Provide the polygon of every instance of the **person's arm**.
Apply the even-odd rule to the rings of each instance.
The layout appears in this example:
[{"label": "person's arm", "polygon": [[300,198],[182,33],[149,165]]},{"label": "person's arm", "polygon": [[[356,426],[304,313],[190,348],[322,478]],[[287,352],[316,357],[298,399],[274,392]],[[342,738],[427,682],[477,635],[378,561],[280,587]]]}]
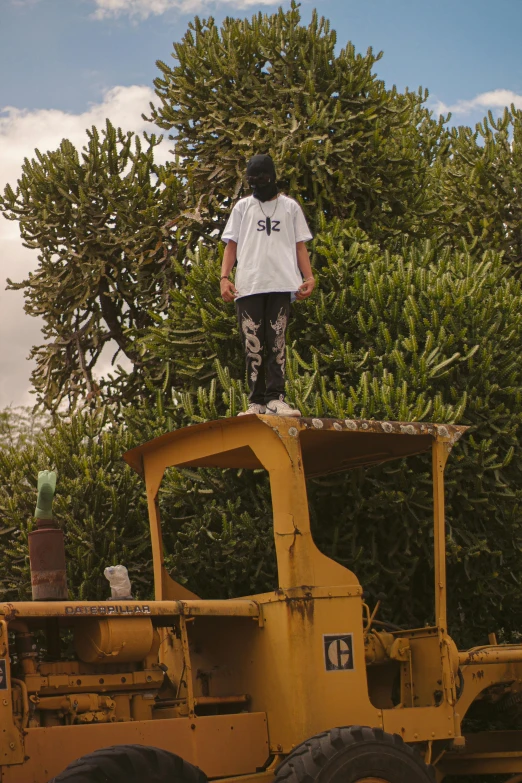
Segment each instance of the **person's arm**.
[{"label": "person's arm", "polygon": [[228,278],[235,264],[237,252],[237,244],[234,240],[229,240],[225,249],[221,269],[220,289],[222,298],[226,302],[233,302],[238,292],[233,283]]},{"label": "person's arm", "polygon": [[309,255],[304,241],[296,243],[297,260],[298,266],[303,277],[303,282],[296,294],[296,300],[303,300],[309,297],[313,292],[315,285],[315,279],[312,270]]}]

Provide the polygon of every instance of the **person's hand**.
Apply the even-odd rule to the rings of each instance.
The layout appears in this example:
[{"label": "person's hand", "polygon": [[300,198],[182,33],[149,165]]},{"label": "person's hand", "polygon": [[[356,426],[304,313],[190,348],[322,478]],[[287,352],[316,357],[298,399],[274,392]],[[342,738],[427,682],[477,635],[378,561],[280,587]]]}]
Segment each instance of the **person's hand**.
[{"label": "person's hand", "polygon": [[296,293],[296,299],[299,301],[303,300],[309,297],[312,293],[315,287],[315,278],[312,276],[303,281],[303,283],[300,287]]},{"label": "person's hand", "polygon": [[224,301],[228,303],[233,302],[238,292],[231,280],[227,278],[222,278],[220,282],[220,287],[221,295]]}]

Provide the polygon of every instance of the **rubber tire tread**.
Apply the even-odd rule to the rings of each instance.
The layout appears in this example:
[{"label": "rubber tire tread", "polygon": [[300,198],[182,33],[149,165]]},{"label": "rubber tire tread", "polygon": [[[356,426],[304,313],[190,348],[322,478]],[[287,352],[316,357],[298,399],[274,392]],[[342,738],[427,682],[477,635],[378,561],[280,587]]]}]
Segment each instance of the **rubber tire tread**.
[{"label": "rubber tire tread", "polygon": [[[435,773],[434,768],[426,764],[416,751],[404,742],[399,735],[386,733],[382,729],[357,726],[335,728],[314,736],[299,745],[288,755],[275,772],[275,783],[319,783],[331,783],[332,774],[331,769],[345,756],[351,755],[354,759],[372,749],[375,758],[386,756],[404,767],[403,772],[398,775],[396,771],[391,773],[390,783],[435,783]],[[344,783],[354,783],[362,778],[360,772],[353,778],[349,773],[343,777]]]},{"label": "rubber tire tread", "polygon": [[185,761],[181,757],[170,752],[156,747],[140,745],[117,745],[99,749],[74,761],[48,783],[145,783],[206,783],[208,778],[200,769]]}]

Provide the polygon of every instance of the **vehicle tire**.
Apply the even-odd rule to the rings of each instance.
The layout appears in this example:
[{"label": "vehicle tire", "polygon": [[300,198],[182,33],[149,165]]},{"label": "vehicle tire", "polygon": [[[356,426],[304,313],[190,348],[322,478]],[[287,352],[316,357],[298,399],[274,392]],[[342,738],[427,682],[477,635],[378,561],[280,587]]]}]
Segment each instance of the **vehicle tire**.
[{"label": "vehicle tire", "polygon": [[282,763],[277,769],[275,777],[276,783],[434,783],[435,777],[433,768],[426,765],[419,755],[396,734],[385,733],[382,729],[356,726],[336,728],[313,737],[298,746]]},{"label": "vehicle tire", "polygon": [[200,769],[185,761],[180,757],[168,751],[154,747],[138,745],[118,745],[99,749],[74,761],[62,772],[48,783],[207,783],[207,777]]}]

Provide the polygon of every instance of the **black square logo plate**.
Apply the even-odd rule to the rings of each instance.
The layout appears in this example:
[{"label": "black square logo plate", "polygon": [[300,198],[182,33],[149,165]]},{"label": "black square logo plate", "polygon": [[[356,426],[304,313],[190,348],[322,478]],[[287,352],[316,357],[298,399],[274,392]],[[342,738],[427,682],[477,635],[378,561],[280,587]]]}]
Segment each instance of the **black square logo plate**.
[{"label": "black square logo plate", "polygon": [[324,635],[323,640],[325,667],[326,671],[354,670],[353,651],[353,634],[349,633],[347,634],[338,634]]}]

